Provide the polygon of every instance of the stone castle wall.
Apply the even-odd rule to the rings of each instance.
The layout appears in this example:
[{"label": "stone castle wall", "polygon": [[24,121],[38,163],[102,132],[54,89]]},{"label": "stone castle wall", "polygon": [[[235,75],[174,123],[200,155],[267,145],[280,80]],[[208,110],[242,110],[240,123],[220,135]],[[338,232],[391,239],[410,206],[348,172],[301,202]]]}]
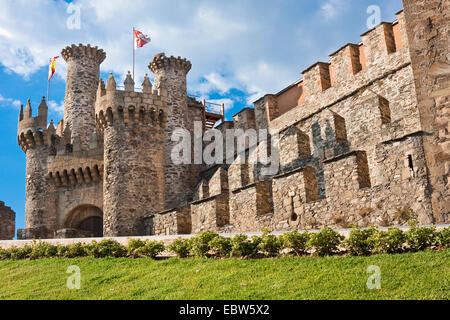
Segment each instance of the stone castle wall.
[{"label": "stone castle wall", "polygon": [[[450,67],[448,53],[449,5],[438,1],[404,0],[405,11],[398,12],[398,20],[392,23],[385,22],[363,34],[361,43],[346,45],[331,54],[329,62],[317,62],[302,72],[302,79],[277,94],[269,94],[256,101],[253,108],[245,108],[215,128],[222,133],[231,132],[235,143],[245,143],[246,153],[223,149],[227,164],[174,164],[171,156],[172,148],[180,142],[171,140],[175,129],[183,129],[192,136],[196,128],[204,131],[206,113],[203,105],[187,95],[186,78],[192,64],[185,59],[156,55],[148,66],[155,76],[155,89],[146,75],[141,92],[136,92],[134,81],[129,73],[124,83],[125,90],[117,90],[114,77],[110,75],[106,84],[98,80],[100,63],[107,57],[101,49],[81,45],[68,47],[61,52],[68,65],[64,120],[55,127],[47,124],[47,106],[44,98],[38,108],[38,114],[33,117],[30,102],[19,114],[18,143],[27,155],[26,229],[18,231],[18,238],[71,237],[96,235],[115,236],[188,234],[210,230],[220,232],[237,232],[256,231],[266,228],[274,230],[311,229],[327,226],[335,227],[403,225],[413,217],[423,224],[449,222],[448,165],[448,119]],[[258,143],[251,141],[248,130],[266,129],[271,135]],[[191,150],[209,148],[212,143],[198,145],[191,139]],[[269,175],[263,175],[267,166],[276,164],[280,167]],[[268,148],[272,163],[267,164],[262,157]]]},{"label": "stone castle wall", "polygon": [[[234,117],[233,129],[268,128],[272,134],[279,133],[280,170],[276,176],[261,176],[259,163],[241,163],[241,155],[237,155],[233,164],[227,168],[229,190],[221,192],[222,199],[229,197],[228,212],[219,212],[227,225],[218,225],[214,219],[218,215],[217,196],[212,196],[210,191],[220,185],[207,174],[203,175],[197,188],[196,199],[191,205],[193,232],[208,230],[227,232],[257,231],[266,228],[274,230],[309,229],[330,226],[338,227],[380,225],[401,225],[415,217],[422,225],[437,222],[431,194],[428,147],[429,134],[424,130],[422,112],[418,104],[415,66],[410,54],[411,50],[406,30],[405,13],[398,12],[398,22],[384,23],[362,35],[362,44],[348,44],[331,55],[329,63],[318,62],[303,72],[303,80],[295,85],[289,99],[282,98],[290,88],[277,95],[268,95],[255,102],[255,109],[245,109]],[[438,209],[448,214],[449,207],[441,184]],[[248,149],[245,159],[257,159],[263,146],[259,145],[256,150]],[[288,101],[298,101],[300,105],[291,107],[284,105]],[[447,78],[440,74],[440,86],[444,86]],[[445,65],[439,64],[441,68],[437,73],[446,71]],[[441,97],[442,109],[447,100]],[[436,94],[444,95],[446,91],[438,90]],[[441,114],[436,121],[444,123]],[[445,176],[435,180],[447,181]],[[446,157],[442,151],[437,155]],[[448,48],[440,51],[448,53]]]},{"label": "stone castle wall", "polygon": [[435,221],[439,222],[450,221],[450,199],[449,195],[450,185],[449,175],[450,171],[450,132],[449,128],[450,92],[450,57],[449,53],[450,41],[450,1],[426,0],[403,0],[406,19],[406,30],[413,73],[414,84],[417,97],[417,105],[420,115],[420,122],[423,130],[428,134],[424,136],[424,147],[426,158],[426,162],[430,175],[430,180],[432,192],[431,196]]},{"label": "stone castle wall", "polygon": [[15,215],[14,211],[12,211],[10,207],[5,206],[4,202],[0,201],[0,240],[11,240],[14,238],[15,234]]}]

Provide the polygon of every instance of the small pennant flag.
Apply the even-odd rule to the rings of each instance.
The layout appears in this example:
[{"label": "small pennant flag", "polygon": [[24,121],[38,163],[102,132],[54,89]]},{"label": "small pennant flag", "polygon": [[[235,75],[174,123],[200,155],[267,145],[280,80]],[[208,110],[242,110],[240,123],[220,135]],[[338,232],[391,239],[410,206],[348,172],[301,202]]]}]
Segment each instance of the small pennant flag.
[{"label": "small pennant flag", "polygon": [[57,56],[55,57],[51,59],[50,58],[49,68],[49,72],[48,81],[50,81],[50,80],[53,76],[56,70],[56,59],[60,58],[58,57],[60,56]]},{"label": "small pennant flag", "polygon": [[135,44],[134,48],[136,49],[138,48],[142,48],[142,47],[150,42],[151,42],[151,38],[149,36],[145,35],[141,32],[137,30],[134,30],[134,40]]}]

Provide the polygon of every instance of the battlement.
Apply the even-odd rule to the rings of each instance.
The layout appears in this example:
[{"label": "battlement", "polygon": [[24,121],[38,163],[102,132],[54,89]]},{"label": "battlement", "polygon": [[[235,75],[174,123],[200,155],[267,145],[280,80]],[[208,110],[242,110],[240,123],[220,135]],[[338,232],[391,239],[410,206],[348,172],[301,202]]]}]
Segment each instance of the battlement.
[{"label": "battlement", "polygon": [[48,107],[45,100],[44,96],[38,108],[38,115],[34,117],[32,115],[31,101],[29,99],[24,110],[22,105],[19,116],[18,129],[18,143],[24,152],[31,148],[42,145],[49,145],[51,142],[51,135],[55,133],[55,129],[52,123],[47,127],[47,119]]},{"label": "battlement", "polygon": [[93,47],[89,44],[86,46],[81,44],[77,45],[73,44],[71,46],[67,46],[66,48],[62,50],[61,54],[64,60],[67,62],[72,58],[76,59],[85,58],[90,58],[95,60],[100,65],[106,58],[106,53],[102,49],[98,49],[98,47]]},{"label": "battlement", "polygon": [[172,57],[166,57],[164,52],[154,56],[148,67],[154,74],[158,69],[163,69],[168,67],[172,67],[184,70],[187,74],[189,72],[192,66],[191,62],[185,59],[185,58],[170,56]]},{"label": "battlement", "polygon": [[167,103],[167,91],[164,87],[157,90],[152,90],[152,85],[147,75],[146,75],[142,84],[142,92],[134,92],[134,83],[129,72],[124,83],[126,90],[117,90],[116,82],[111,72],[107,81],[106,88],[104,82],[100,79],[95,106],[97,124],[101,130],[105,127],[121,122],[128,126],[135,124],[148,125],[157,123],[164,128],[167,117],[166,111]]},{"label": "battlement", "polygon": [[315,113],[325,106],[330,105],[336,101],[359,90],[379,78],[383,77],[388,73],[410,64],[407,35],[403,11],[397,13],[398,19],[393,22],[383,22],[374,28],[361,35],[363,41],[359,44],[348,43],[331,54],[329,62],[316,62],[302,72],[302,79],[274,95],[269,94],[255,102],[257,127],[267,127],[269,123],[276,119],[275,124],[279,130],[285,125],[281,126],[277,122],[287,122],[282,116],[298,106],[305,106],[298,113],[304,116]]},{"label": "battlement", "polygon": [[22,132],[30,130],[35,131],[33,130],[45,129],[47,126],[47,116],[48,108],[44,97],[43,96],[41,103],[38,108],[38,115],[34,117],[32,115],[32,111],[31,102],[29,98],[24,111],[22,104],[19,116],[18,134],[20,135]]}]

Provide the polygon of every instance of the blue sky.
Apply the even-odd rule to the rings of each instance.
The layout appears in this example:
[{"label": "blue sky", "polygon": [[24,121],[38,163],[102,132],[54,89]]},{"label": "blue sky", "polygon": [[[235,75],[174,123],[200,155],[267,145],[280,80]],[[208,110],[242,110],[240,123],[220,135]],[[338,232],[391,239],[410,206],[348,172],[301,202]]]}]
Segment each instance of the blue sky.
[{"label": "blue sky", "polygon": [[[360,35],[367,30],[367,8],[371,5],[379,5],[382,21],[392,21],[396,19],[395,13],[402,8],[401,0],[230,0],[224,1],[214,0],[136,0],[132,1],[108,0],[80,0],[72,1],[80,10],[80,29],[67,28],[67,20],[74,14],[68,12],[69,1],[55,0],[0,0],[0,200],[11,206],[16,213],[16,228],[23,228],[25,219],[25,155],[17,144],[16,134],[19,108],[29,98],[35,111],[47,87],[48,59],[59,54],[65,46],[79,43],[97,45],[107,53],[107,58],[101,67],[102,77],[106,79],[108,72],[114,72],[117,82],[123,82],[126,72],[132,68],[132,26],[152,37],[152,43],[136,52],[136,82],[141,83],[145,73],[152,73],[146,68],[153,55],[162,52],[171,55],[186,57],[194,65],[188,77],[188,90],[190,95],[226,103],[228,118],[266,93],[275,93],[299,79],[301,71],[317,61],[328,61],[328,55],[348,42],[360,43]],[[49,122],[52,118],[56,124],[62,117],[65,82],[65,67],[63,59],[58,59],[57,73],[51,82]]]}]

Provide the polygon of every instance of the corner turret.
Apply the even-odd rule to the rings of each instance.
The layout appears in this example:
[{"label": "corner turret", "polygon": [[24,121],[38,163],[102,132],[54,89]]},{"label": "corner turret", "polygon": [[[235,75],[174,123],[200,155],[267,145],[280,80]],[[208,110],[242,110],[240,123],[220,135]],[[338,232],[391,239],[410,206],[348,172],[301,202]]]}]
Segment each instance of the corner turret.
[{"label": "corner turret", "polygon": [[87,46],[81,44],[69,46],[62,50],[61,54],[67,64],[67,75],[65,99],[64,110],[64,125],[68,127],[72,133],[71,141],[72,145],[77,137],[80,139],[82,149],[86,151],[89,147],[89,141],[95,128],[95,113],[94,106],[99,85],[98,82],[100,71],[100,64],[105,60],[106,56],[105,52],[97,47],[92,47],[88,44]]},{"label": "corner turret", "polygon": [[50,137],[47,130],[47,115],[48,109],[44,96],[38,108],[38,115],[34,117],[32,115],[32,109],[31,102],[32,101],[28,100],[24,111],[22,106],[19,114],[18,133],[18,143],[24,152],[26,153],[29,148],[33,148],[37,145],[42,145],[44,144],[48,146],[51,142]]},{"label": "corner turret", "polygon": [[[167,103],[167,123],[165,131],[165,143],[166,149],[165,154],[166,204],[166,208],[174,208],[184,204],[192,199],[195,186],[197,182],[197,178],[200,168],[195,165],[184,164],[175,166],[172,162],[171,153],[174,147],[177,143],[172,140],[172,133],[178,129],[184,129],[191,133],[194,133],[194,121],[192,121],[192,113],[189,113],[187,91],[187,75],[192,66],[190,61],[177,57],[168,57],[163,53],[154,56],[148,67],[154,73],[155,83],[155,88],[164,88],[168,90]],[[172,182],[177,181],[177,183]]]},{"label": "corner turret", "polygon": [[24,111],[22,106],[19,116],[18,131],[18,143],[22,149],[26,154],[26,229],[18,232],[18,239],[31,238],[49,238],[53,237],[53,233],[56,229],[57,220],[56,213],[56,204],[55,191],[45,178],[47,174],[47,160],[54,147],[54,141],[53,137],[56,132],[52,122],[47,128],[47,116],[48,108],[44,96],[38,108],[38,116],[32,117],[32,109],[31,102],[29,99]]}]

